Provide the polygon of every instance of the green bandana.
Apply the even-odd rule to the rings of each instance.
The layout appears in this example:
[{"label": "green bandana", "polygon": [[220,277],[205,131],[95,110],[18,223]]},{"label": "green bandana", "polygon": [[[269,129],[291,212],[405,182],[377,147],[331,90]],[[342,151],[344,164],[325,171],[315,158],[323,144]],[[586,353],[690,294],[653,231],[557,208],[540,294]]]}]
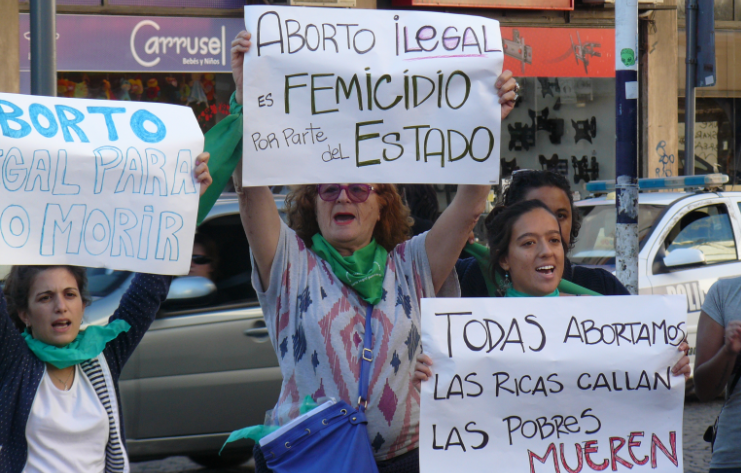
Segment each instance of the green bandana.
[{"label": "green bandana", "polygon": [[312,250],[323,259],[329,263],[334,274],[343,282],[359,293],[363,300],[372,305],[378,304],[381,300],[383,293],[383,282],[388,254],[386,250],[373,239],[367,246],[356,251],[350,256],[343,256],[325,240],[323,236],[318,233],[312,237]]},{"label": "green bandana", "polygon": [[[491,280],[489,276],[489,249],[481,244],[474,243],[472,244],[467,244],[464,251],[474,257],[478,263],[485,280],[487,291],[490,297],[496,297],[497,290],[497,285],[501,287],[502,283],[497,274],[497,284],[496,286]],[[556,292],[561,291],[567,294],[578,295],[583,295],[600,296],[601,294],[564,279],[562,279],[559,284]],[[513,297],[507,291],[506,297]]]},{"label": "green bandana", "polygon": [[128,331],[131,327],[129,323],[121,319],[117,319],[105,326],[89,326],[86,330],[80,331],[74,341],[63,347],[57,347],[43,342],[34,338],[28,330],[22,333],[29,348],[41,360],[54,366],[59,369],[63,369],[97,357],[103,350],[108,342],[116,338],[120,333]]},{"label": "green bandana", "polygon": [[[506,290],[505,297],[538,297],[536,296],[532,296],[529,294],[521,292],[511,287]],[[554,292],[541,297],[555,297],[559,296],[559,291],[557,288]]]}]

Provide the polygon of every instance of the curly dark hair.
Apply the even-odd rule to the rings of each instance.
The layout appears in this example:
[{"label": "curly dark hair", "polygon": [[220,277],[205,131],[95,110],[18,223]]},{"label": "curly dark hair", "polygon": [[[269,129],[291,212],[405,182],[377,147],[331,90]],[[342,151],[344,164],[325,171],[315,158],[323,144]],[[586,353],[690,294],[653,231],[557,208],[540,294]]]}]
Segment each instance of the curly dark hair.
[{"label": "curly dark hair", "polygon": [[[487,232],[487,240],[490,251],[489,273],[491,279],[497,287],[498,296],[504,296],[505,289],[497,284],[497,280],[504,280],[506,272],[500,265],[500,259],[508,255],[508,251],[514,225],[522,216],[536,209],[544,209],[555,218],[558,224],[558,219],[548,206],[539,200],[528,200],[515,203],[509,206],[499,205],[493,209],[485,219],[485,225]],[[561,239],[562,244],[565,254],[567,250],[565,240]]]},{"label": "curly dark hair", "polygon": [[[391,184],[373,184],[374,190],[378,196],[380,205],[380,219],[374,229],[373,236],[380,245],[390,252],[399,244],[408,239],[413,221],[410,216],[409,208],[403,203],[395,185]],[[288,194],[285,201],[288,224],[298,235],[308,247],[312,246],[312,237],[320,232],[316,213],[317,185],[303,185],[295,188]]]},{"label": "curly dark hair", "polygon": [[510,184],[503,194],[503,206],[509,206],[525,200],[526,196],[531,190],[543,187],[555,187],[561,189],[567,196],[571,205],[572,222],[569,243],[569,248],[573,247],[576,241],[581,225],[581,216],[577,209],[574,205],[572,192],[568,181],[564,176],[550,171],[540,170],[527,170],[514,173]]},{"label": "curly dark hair", "polygon": [[50,269],[61,268],[65,269],[75,278],[84,306],[88,306],[91,302],[88,292],[88,282],[86,268],[77,266],[60,265],[38,266],[22,266],[12,266],[9,274],[6,280],[3,291],[5,295],[9,314],[19,331],[23,331],[26,327],[19,315],[20,312],[27,311],[29,306],[29,297],[31,288],[36,277],[41,273]]}]

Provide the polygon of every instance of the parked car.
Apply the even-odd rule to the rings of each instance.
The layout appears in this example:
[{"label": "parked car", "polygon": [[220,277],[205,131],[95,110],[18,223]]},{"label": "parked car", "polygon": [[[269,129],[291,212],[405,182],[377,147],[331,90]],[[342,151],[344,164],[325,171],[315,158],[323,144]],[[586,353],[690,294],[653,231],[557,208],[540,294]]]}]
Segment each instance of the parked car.
[{"label": "parked car", "polygon": [[[127,364],[119,381],[129,457],[133,462],[184,454],[203,466],[225,466],[242,463],[251,457],[251,447],[244,441],[232,444],[219,456],[219,450],[231,431],[264,422],[265,411],[273,408],[278,398],[282,379],[276,355],[270,342],[263,315],[251,283],[251,266],[248,243],[240,221],[237,199],[233,196],[220,198],[198,230],[215,240],[220,252],[220,278],[214,282],[202,277],[182,277],[174,279],[168,297],[156,319]],[[84,323],[105,325],[134,276],[128,272],[90,268],[88,272],[93,303],[85,311]],[[284,196],[276,196],[276,202],[282,209]]]},{"label": "parked car", "polygon": [[[687,328],[691,359],[694,366],[697,325],[701,308],[707,292],[714,282],[720,279],[741,276],[741,261],[738,256],[741,245],[741,192],[697,192],[639,193],[639,294],[684,294],[687,298]],[[602,267],[611,271],[615,271],[615,253],[614,246],[616,215],[614,193],[601,197],[583,200],[576,203],[583,217],[580,233],[570,257],[574,264]]]}]

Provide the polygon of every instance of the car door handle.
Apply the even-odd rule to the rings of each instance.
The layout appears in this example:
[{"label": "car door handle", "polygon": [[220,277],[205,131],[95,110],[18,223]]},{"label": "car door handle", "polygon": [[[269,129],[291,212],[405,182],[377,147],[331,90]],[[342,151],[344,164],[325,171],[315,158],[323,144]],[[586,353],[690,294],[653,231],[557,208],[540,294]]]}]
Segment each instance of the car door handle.
[{"label": "car door handle", "polygon": [[254,338],[258,339],[260,341],[266,341],[269,334],[264,320],[261,319],[254,322],[253,327],[244,331],[244,335]]},{"label": "car door handle", "polygon": [[268,331],[266,327],[257,327],[259,328],[254,328],[245,330],[244,333],[247,336],[259,338],[267,337],[268,335]]}]

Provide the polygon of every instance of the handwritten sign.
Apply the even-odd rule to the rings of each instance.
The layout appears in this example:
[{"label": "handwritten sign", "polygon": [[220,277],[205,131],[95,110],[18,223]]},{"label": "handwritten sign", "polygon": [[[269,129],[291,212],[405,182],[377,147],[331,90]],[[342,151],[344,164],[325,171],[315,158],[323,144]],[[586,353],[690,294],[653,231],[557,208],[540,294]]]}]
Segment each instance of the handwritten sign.
[{"label": "handwritten sign", "polygon": [[171,105],[116,101],[66,99],[8,94],[0,95],[0,264],[69,264],[166,274],[184,274],[188,272],[193,242],[199,191],[193,172],[196,156],[203,150],[203,136],[190,109]]},{"label": "handwritten sign", "polygon": [[475,16],[409,11],[351,10],[265,6],[246,6],[245,15],[246,29],[252,33],[252,46],[244,61],[244,161],[243,182],[245,186],[342,182],[411,183],[457,183],[485,184],[498,183],[501,111],[494,85],[504,62],[498,21]]},{"label": "handwritten sign", "polygon": [[490,471],[494,464],[498,472],[534,473],[608,471],[625,468],[634,471],[682,472],[682,415],[685,379],[671,375],[671,368],[682,355],[677,349],[685,335],[686,300],[677,296],[618,296],[596,297],[452,299],[423,299],[422,304],[423,349],[433,360],[433,378],[421,385],[420,463],[422,473],[458,471]]}]

